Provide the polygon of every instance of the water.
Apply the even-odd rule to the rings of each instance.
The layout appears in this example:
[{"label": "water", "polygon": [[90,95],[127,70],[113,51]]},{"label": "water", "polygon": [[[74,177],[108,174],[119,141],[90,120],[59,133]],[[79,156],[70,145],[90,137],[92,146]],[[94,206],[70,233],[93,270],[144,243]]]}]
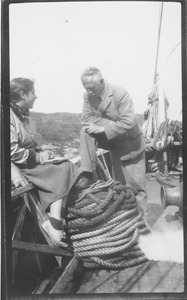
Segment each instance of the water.
[{"label": "water", "polygon": [[75,140],[73,141],[66,141],[66,142],[62,144],[54,143],[46,143],[42,145],[42,149],[48,150],[47,149],[54,151],[55,156],[62,156],[67,158],[70,159],[74,157],[79,155],[80,153],[80,145],[79,141]]}]

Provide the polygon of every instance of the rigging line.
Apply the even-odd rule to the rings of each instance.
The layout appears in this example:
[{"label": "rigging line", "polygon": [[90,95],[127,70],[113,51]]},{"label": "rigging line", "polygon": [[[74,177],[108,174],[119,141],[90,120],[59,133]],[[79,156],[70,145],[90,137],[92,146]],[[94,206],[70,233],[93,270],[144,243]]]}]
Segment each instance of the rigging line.
[{"label": "rigging line", "polygon": [[166,62],[164,66],[164,70],[167,64],[169,59],[173,53],[181,43],[181,40],[172,50],[168,56],[166,60]]},{"label": "rigging line", "polygon": [[161,29],[162,19],[163,11],[163,7],[164,3],[162,1],[160,8],[159,24],[158,34],[157,49],[156,56],[155,69],[154,80],[154,84],[156,81],[157,71],[158,59],[159,49],[160,41]]},{"label": "rigging line", "polygon": [[[167,58],[163,69],[163,77],[165,80],[165,75],[167,63],[168,63],[169,59],[173,53],[181,43],[181,40],[180,42],[176,44],[174,48],[172,49]],[[181,110],[178,115],[177,119],[177,121],[179,117],[182,111],[183,110]],[[179,103],[179,100],[178,101]],[[166,110],[166,107],[165,108]]]}]

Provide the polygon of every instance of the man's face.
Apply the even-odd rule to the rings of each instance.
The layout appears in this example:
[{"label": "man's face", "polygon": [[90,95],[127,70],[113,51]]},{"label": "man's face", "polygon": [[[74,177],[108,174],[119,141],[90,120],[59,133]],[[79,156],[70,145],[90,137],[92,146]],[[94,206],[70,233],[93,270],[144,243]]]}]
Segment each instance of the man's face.
[{"label": "man's face", "polygon": [[102,94],[104,87],[104,85],[102,81],[98,81],[98,80],[96,81],[91,78],[87,77],[87,79],[82,82],[83,85],[89,95],[98,96],[100,96]]}]

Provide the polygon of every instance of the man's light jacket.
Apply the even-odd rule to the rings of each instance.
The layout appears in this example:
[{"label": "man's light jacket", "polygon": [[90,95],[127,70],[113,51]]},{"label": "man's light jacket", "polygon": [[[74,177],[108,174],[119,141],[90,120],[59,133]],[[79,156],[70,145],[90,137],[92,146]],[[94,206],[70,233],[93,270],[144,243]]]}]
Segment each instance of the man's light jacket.
[{"label": "man's light jacket", "polygon": [[[105,81],[105,88],[100,98],[90,95],[86,92],[84,95],[84,100],[82,114],[82,121],[95,124],[104,127],[107,142],[106,149],[115,150],[119,155],[121,160],[126,160],[133,159],[139,156],[145,149],[145,144],[143,136],[135,114],[132,100],[127,90],[121,87],[113,85]],[[101,149],[106,147],[102,144]]]}]

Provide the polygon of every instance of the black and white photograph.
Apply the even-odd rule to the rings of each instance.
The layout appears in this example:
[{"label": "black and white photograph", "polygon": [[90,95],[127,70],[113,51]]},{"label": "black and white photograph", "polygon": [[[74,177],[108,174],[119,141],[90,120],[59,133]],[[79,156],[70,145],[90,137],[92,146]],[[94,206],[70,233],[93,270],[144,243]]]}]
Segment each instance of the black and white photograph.
[{"label": "black and white photograph", "polygon": [[1,162],[3,183],[2,188],[2,299],[79,299],[156,299],[185,299],[185,207],[183,201],[184,133],[185,87],[186,73],[185,20],[186,1],[25,1],[5,0],[2,5],[2,158]]}]

